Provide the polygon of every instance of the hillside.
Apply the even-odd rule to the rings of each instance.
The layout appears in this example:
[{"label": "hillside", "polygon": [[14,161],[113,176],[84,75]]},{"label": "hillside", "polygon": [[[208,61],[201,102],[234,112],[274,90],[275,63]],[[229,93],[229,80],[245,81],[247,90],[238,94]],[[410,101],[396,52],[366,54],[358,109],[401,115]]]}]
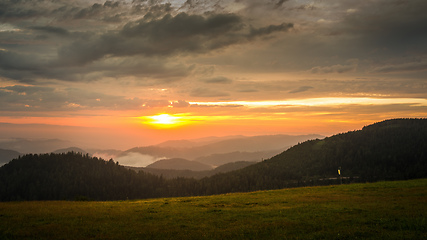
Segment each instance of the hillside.
[{"label": "hillside", "polygon": [[381,122],[365,127],[361,130],[340,134],[320,140],[312,140],[299,144],[268,160],[231,173],[220,174],[204,180],[204,184],[215,190],[207,194],[213,194],[240,191],[247,191],[313,185],[335,184],[339,183],[338,178],[337,169],[341,166],[341,172],[344,182],[355,181],[363,182],[368,181],[410,179],[427,177],[427,119],[395,119]]},{"label": "hillside", "polygon": [[313,239],[361,239],[376,240],[427,239],[426,213],[427,209],[427,179],[321,187],[311,187],[198,197],[148,199],[127,201],[110,201],[96,202],[78,201],[0,202],[0,239],[61,239],[65,240],[86,239],[107,239],[111,240],[136,239],[184,239],[188,240],[261,239],[285,239],[290,240]]},{"label": "hillside", "polygon": [[132,198],[140,198],[159,197],[155,190],[156,187],[164,188],[162,180],[158,177],[146,174],[142,172],[138,173],[120,166],[112,160],[107,161],[86,155],[70,152],[66,154],[29,154],[13,160],[0,168],[0,201],[27,200],[70,200],[83,198],[97,200],[112,200]]}]

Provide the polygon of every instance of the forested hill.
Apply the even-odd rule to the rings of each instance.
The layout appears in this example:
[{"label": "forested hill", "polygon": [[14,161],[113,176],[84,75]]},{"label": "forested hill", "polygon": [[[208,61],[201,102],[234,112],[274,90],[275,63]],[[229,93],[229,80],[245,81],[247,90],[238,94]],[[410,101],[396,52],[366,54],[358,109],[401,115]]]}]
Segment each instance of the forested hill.
[{"label": "forested hill", "polygon": [[161,196],[161,194],[156,194],[156,187],[164,187],[164,182],[161,178],[141,172],[137,173],[117,164],[113,160],[107,161],[79,153],[70,152],[59,154],[29,154],[12,161],[0,168],[0,201],[27,200],[69,200],[80,199],[103,200],[131,199],[140,198],[149,198]]},{"label": "forested hill", "polygon": [[320,140],[310,140],[299,144],[268,160],[231,173],[220,174],[205,180],[210,189],[221,189],[210,193],[218,193],[238,191],[246,191],[312,185],[334,184],[339,183],[337,171],[340,166],[344,182],[356,181],[360,182],[384,180],[395,180],[427,177],[427,119],[395,119],[381,122],[365,127],[361,130],[340,134]]},{"label": "forested hill", "polygon": [[338,184],[337,169],[341,167],[343,182],[410,179],[427,177],[427,119],[398,119],[385,121],[365,127],[361,130],[340,134],[320,140],[312,140],[299,144],[272,158],[236,171],[217,175],[199,180],[179,178],[169,180],[146,173],[129,170],[111,160],[107,161],[79,153],[26,155],[12,161],[0,168],[0,201],[19,200],[43,200],[87,198],[94,200],[108,200],[197,195],[214,194],[241,191],[247,191],[313,185]]}]

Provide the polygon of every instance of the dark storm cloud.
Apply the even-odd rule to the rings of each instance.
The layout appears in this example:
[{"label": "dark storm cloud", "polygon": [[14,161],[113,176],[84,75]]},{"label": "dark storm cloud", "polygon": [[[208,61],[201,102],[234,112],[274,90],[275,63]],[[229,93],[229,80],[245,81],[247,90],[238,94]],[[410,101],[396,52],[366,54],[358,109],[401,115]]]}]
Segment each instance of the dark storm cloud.
[{"label": "dark storm cloud", "polygon": [[249,41],[258,36],[268,35],[274,32],[287,30],[292,27],[292,24],[271,25],[267,27],[259,28],[251,28],[249,32],[242,18],[235,14],[213,14],[208,16],[196,15],[191,15],[184,13],[180,13],[175,16],[168,14],[162,18],[148,21],[144,18],[140,20],[126,24],[121,31],[105,34],[99,37],[77,41],[67,46],[60,48],[58,52],[59,64],[75,66],[81,66],[107,56],[132,56],[136,55],[151,56],[170,56],[175,54],[204,53],[229,46],[235,44]]},{"label": "dark storm cloud", "polygon": [[363,40],[366,45],[375,45],[379,48],[390,48],[389,50],[399,51],[418,50],[424,49],[427,45],[427,15],[424,10],[427,9],[427,1],[421,0],[401,1],[403,0],[382,0],[380,1],[375,1],[370,4],[362,4],[356,9],[345,17],[343,23],[347,33],[363,36],[364,37],[358,40]]},{"label": "dark storm cloud", "polygon": [[1,1],[0,4],[0,21],[4,21],[7,19],[18,19],[34,17],[39,15],[40,13],[37,9],[25,8],[23,8],[23,2],[19,1],[9,1],[5,0],[7,1]]},{"label": "dark storm cloud", "polygon": [[7,71],[16,71],[14,70],[21,71],[35,71],[41,68],[42,66],[42,61],[39,57],[39,56],[32,54],[20,54],[13,52],[8,51],[0,50],[0,69]]},{"label": "dark storm cloud", "polygon": [[[65,1],[30,0],[26,1],[4,1],[0,3],[0,21],[8,23],[8,28],[16,32],[1,32],[0,47],[0,76],[28,83],[41,79],[56,79],[70,81],[82,81],[99,77],[141,76],[152,77],[187,76],[192,70],[189,64],[169,64],[171,57],[186,55],[198,55],[207,53],[234,45],[255,41],[260,37],[269,36],[277,32],[283,32],[293,27],[291,23],[274,24],[258,27],[248,23],[248,19],[238,14],[212,11],[204,13],[198,12],[187,13],[173,8],[171,3],[160,1],[106,1],[102,2],[86,1]],[[213,5],[210,1],[189,1],[183,5],[197,5],[197,9]]]},{"label": "dark storm cloud", "polygon": [[8,51],[0,50],[0,76],[6,77],[11,79],[15,79],[25,83],[32,83],[37,78],[41,75],[46,75],[46,72],[50,73],[52,69],[48,69],[46,66],[46,61],[40,56],[36,54],[21,54],[13,52]]},{"label": "dark storm cloud", "polygon": [[187,76],[192,72],[194,66],[177,63],[172,65],[160,60],[143,58],[130,58],[106,59],[84,67],[72,67],[68,66],[62,67],[58,67],[55,62],[47,62],[43,59],[39,59],[37,55],[29,55],[0,51],[0,75],[26,83],[30,83],[34,84],[37,79],[58,79],[68,81],[87,81],[96,80],[103,77],[111,77],[116,78],[120,77],[133,76],[142,78],[147,77],[158,79],[159,84],[165,82],[173,81],[176,78]]}]

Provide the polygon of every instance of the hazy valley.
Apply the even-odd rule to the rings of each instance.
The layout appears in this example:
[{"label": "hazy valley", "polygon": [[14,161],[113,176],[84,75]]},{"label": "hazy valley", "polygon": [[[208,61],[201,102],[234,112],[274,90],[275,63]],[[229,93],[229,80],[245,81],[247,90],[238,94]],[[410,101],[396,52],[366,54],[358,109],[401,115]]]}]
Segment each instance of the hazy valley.
[{"label": "hazy valley", "polygon": [[[129,167],[135,170],[142,170],[156,174],[162,174],[166,177],[177,177],[179,176],[200,178],[205,176],[209,176],[219,172],[225,172],[238,169],[272,157],[273,156],[296,144],[310,139],[323,138],[323,136],[314,134],[312,135],[301,135],[297,136],[285,135],[255,136],[251,137],[239,136],[214,137],[191,140],[181,140],[167,141],[153,146],[137,147],[124,151],[109,149],[85,149],[77,147],[72,147],[70,142],[56,139],[42,140],[15,139],[7,141],[0,142],[0,166],[21,155],[29,153],[37,154],[44,153],[59,153],[76,152],[102,158],[107,160],[113,159],[121,165]],[[216,170],[215,169],[222,165],[226,165]]]}]

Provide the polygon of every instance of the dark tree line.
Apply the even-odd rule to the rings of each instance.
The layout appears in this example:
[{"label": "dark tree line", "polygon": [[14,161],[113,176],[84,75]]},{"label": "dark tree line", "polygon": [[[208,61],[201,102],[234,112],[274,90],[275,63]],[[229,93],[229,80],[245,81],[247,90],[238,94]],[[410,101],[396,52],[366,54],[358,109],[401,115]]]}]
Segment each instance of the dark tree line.
[{"label": "dark tree line", "polygon": [[156,177],[142,172],[136,173],[135,171],[129,170],[119,165],[112,160],[107,161],[78,153],[70,152],[65,154],[29,154],[14,160],[0,168],[0,197],[2,201],[19,200],[50,200],[54,199],[61,200],[85,199],[98,200],[111,200],[126,199],[158,197],[162,194],[157,188],[162,189],[166,182],[160,177]]},{"label": "dark tree line", "polygon": [[70,200],[79,199],[102,200],[136,199],[162,197],[204,195],[314,185],[338,184],[337,168],[341,166],[343,182],[360,182],[384,180],[400,180],[427,177],[427,119],[396,119],[382,122],[365,127],[361,130],[340,134],[320,140],[312,140],[301,143],[270,159],[233,172],[219,174],[199,180],[188,178],[167,179],[147,173],[130,170],[115,163],[112,159],[108,161],[72,152],[65,154],[28,154],[12,161],[0,168],[0,201],[27,200]]}]

